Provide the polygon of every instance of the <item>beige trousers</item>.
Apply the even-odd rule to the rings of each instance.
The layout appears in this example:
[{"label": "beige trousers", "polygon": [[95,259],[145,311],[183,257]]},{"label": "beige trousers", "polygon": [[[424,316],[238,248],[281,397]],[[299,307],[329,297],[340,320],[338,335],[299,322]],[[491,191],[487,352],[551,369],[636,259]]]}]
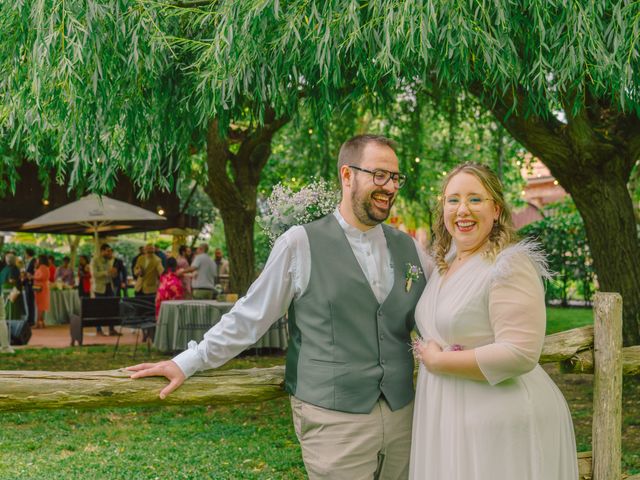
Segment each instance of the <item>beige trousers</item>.
[{"label": "beige trousers", "polygon": [[295,431],[301,446],[303,459],[310,480],[330,479],[337,480],[406,480],[408,476],[413,408],[413,402],[398,411],[391,411],[385,400],[379,400],[369,414],[354,414],[325,409],[302,401],[292,395],[291,406]]}]

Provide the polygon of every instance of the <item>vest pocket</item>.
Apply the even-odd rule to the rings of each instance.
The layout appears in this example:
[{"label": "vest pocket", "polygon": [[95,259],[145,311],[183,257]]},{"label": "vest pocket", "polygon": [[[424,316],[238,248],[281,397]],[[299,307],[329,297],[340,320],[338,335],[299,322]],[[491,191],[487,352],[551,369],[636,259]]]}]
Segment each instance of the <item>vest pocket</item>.
[{"label": "vest pocket", "polygon": [[334,313],[333,304],[330,302],[328,302],[329,310],[330,314],[329,318],[330,320],[331,345],[335,346],[335,339],[334,318]]},{"label": "vest pocket", "polygon": [[347,363],[343,361],[334,361],[315,359],[308,359],[309,363],[318,365],[327,366],[339,366],[344,365]]}]

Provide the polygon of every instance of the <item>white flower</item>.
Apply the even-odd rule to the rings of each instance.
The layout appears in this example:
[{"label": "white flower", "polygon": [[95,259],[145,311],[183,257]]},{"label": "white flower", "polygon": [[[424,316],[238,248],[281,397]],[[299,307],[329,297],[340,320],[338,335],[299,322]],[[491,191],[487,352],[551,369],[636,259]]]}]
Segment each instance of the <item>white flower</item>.
[{"label": "white flower", "polygon": [[339,202],[339,193],[323,180],[315,180],[295,193],[290,188],[279,183],[274,187],[271,196],[267,199],[265,211],[258,220],[265,233],[273,244],[277,238],[292,226],[309,223],[333,212]]}]

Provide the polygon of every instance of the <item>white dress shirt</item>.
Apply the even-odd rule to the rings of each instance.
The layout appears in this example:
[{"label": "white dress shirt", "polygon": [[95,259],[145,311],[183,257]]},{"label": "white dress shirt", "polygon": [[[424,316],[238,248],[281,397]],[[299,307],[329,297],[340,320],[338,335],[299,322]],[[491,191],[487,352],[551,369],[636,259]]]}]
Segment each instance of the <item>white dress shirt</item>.
[{"label": "white dress shirt", "polygon": [[[311,267],[310,247],[306,231],[303,226],[294,226],[277,239],[263,271],[247,292],[221,320],[207,332],[201,342],[190,341],[186,350],[173,359],[187,377],[199,371],[218,367],[258,341],[272,325],[287,312],[291,302],[304,292],[309,282]],[[378,225],[364,232],[347,223],[337,209],[334,214],[343,229],[358,262],[378,301],[382,303],[393,287],[394,269],[382,226]],[[423,271],[427,277],[433,269],[433,262],[416,241],[416,247]]]}]

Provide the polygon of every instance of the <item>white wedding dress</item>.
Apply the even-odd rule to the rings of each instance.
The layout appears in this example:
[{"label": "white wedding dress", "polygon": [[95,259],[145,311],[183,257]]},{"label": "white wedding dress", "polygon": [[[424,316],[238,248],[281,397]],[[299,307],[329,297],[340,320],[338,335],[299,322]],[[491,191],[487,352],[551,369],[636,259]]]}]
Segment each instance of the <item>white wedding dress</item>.
[{"label": "white wedding dress", "polygon": [[487,381],[477,381],[429,373],[421,363],[417,382],[410,469],[410,480],[574,480],[578,478],[576,447],[571,417],[564,396],[543,369],[537,364],[544,339],[546,318],[541,274],[545,273],[544,264],[529,243],[520,243],[501,252],[493,263],[477,254],[445,280],[435,270],[416,308],[416,323],[422,338],[435,340],[445,349],[458,344],[465,350],[475,349],[476,359]]}]

